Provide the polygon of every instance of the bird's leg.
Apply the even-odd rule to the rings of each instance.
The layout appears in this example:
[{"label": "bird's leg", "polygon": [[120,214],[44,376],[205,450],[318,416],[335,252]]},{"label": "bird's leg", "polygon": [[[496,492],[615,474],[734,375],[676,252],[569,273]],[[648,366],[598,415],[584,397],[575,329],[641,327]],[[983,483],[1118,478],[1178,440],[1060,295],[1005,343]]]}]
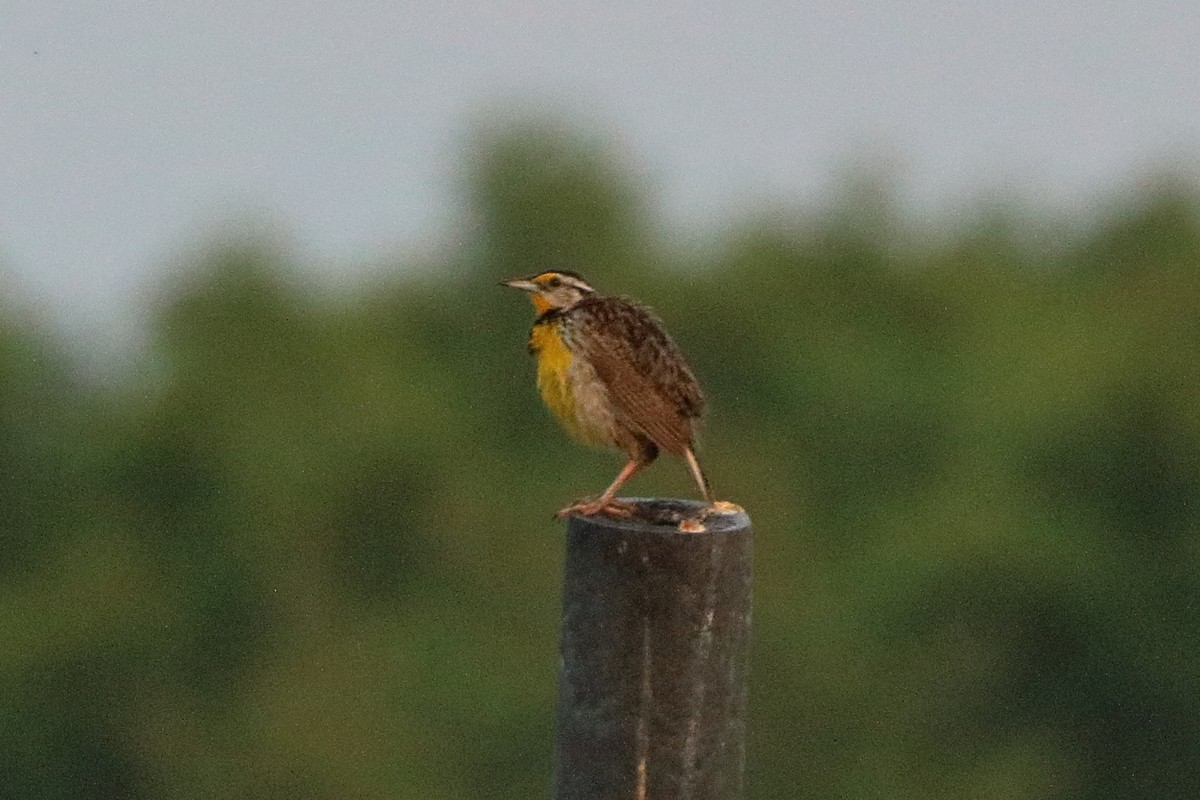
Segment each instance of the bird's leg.
[{"label": "bird's leg", "polygon": [[685,457],[689,468],[698,486],[705,501],[711,505],[712,501],[711,492],[707,478],[705,476],[693,449],[689,447],[685,451]]},{"label": "bird's leg", "polygon": [[603,512],[618,516],[630,516],[633,512],[633,505],[615,500],[616,494],[622,486],[638,472],[648,461],[632,457],[600,497],[590,500],[578,501],[560,510],[557,515],[560,519],[573,513],[588,516]]},{"label": "bird's leg", "polygon": [[707,504],[706,508],[702,509],[698,515],[681,520],[678,527],[682,532],[702,532],[706,529],[704,524],[707,519],[715,514],[725,514],[738,513],[742,511],[741,507],[727,501],[713,501],[708,481],[693,450],[689,447],[685,452],[685,458],[689,468]]}]

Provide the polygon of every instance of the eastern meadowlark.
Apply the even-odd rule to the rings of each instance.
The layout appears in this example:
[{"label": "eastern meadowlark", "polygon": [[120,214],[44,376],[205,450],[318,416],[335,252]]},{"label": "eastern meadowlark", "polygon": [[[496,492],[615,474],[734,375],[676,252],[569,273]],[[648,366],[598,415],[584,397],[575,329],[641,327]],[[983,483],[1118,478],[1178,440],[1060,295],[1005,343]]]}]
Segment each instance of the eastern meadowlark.
[{"label": "eastern meadowlark", "polygon": [[528,292],[538,315],[529,335],[529,351],[537,360],[537,383],[543,400],[571,434],[582,442],[622,450],[630,460],[598,498],[581,500],[561,509],[557,516],[605,514],[628,516],[634,509],[616,499],[616,493],[637,472],[655,460],[661,450],[684,458],[706,502],[713,506],[710,489],[695,452],[696,427],[705,409],[705,397],[691,367],[651,310],[630,299],[600,295],[578,274],[567,271],[546,271],[528,278],[508,280],[502,284]]}]

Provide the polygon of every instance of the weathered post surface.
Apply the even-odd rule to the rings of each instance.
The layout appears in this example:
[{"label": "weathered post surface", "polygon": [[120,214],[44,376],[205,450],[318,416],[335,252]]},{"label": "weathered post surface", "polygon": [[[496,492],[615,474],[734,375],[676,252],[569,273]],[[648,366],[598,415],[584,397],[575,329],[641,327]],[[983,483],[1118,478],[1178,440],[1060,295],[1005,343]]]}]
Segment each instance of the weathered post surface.
[{"label": "weathered post surface", "polygon": [[702,503],[671,500],[637,500],[639,514],[633,519],[571,517],[568,521],[560,657],[554,800],[741,800],[743,793],[748,657],[750,629],[752,532],[749,517],[743,512],[709,517],[702,533],[681,533],[673,520],[699,512]]}]

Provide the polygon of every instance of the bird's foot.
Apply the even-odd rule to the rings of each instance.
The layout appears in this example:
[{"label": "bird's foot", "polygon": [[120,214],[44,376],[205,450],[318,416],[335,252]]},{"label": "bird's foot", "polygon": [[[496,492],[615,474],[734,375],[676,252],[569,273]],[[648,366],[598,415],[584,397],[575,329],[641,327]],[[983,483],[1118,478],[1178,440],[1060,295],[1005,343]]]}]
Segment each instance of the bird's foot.
[{"label": "bird's foot", "polygon": [[706,530],[705,523],[711,516],[728,515],[741,513],[745,510],[740,506],[728,501],[716,501],[702,510],[695,516],[684,518],[678,524],[678,530],[687,533],[700,533]]},{"label": "bird's foot", "polygon": [[581,500],[571,504],[559,510],[555,516],[560,519],[564,518],[573,514],[584,516],[602,515],[620,518],[626,518],[634,515],[636,508],[633,504],[618,500],[601,497]]}]

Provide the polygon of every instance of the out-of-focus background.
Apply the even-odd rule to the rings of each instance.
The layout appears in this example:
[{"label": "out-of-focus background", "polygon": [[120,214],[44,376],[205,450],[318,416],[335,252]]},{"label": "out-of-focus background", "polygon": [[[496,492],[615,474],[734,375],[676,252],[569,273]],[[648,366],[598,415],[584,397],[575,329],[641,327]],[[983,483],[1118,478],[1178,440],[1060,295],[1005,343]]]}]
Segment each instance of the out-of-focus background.
[{"label": "out-of-focus background", "polygon": [[[549,792],[562,539],[550,511],[607,483],[620,460],[570,444],[539,405],[524,344],[531,309],[496,280],[561,265],[654,305],[694,363],[712,399],[702,454],[718,492],[747,506],[758,532],[748,777],[751,798],[1193,798],[1200,787],[1200,198],[1196,165],[1200,8],[1184,3],[1020,2],[973,10],[952,2],[771,4],[404,4],[85,4],[17,1],[0,11],[0,797],[22,798],[531,798]],[[665,459],[634,483],[638,494],[691,495],[685,469]]]}]

